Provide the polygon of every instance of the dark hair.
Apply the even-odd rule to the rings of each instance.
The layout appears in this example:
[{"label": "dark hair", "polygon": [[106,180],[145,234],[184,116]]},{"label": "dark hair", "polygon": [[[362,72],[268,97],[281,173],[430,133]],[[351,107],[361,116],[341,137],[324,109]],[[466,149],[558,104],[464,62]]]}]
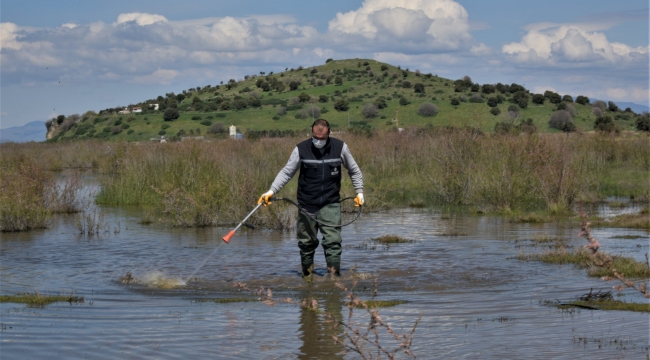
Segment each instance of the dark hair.
[{"label": "dark hair", "polygon": [[328,130],[328,134],[331,132],[330,125],[328,121],[324,119],[318,118],[320,119],[315,120],[312,125],[312,131],[315,126],[322,126],[327,128]]}]

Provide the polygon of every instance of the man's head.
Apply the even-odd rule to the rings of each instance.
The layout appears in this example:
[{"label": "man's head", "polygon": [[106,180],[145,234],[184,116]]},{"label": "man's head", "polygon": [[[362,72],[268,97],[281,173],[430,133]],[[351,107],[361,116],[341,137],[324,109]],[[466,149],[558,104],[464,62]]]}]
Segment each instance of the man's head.
[{"label": "man's head", "polygon": [[316,119],[312,125],[312,136],[314,139],[321,140],[327,140],[329,136],[330,132],[330,126],[327,120],[321,119]]}]

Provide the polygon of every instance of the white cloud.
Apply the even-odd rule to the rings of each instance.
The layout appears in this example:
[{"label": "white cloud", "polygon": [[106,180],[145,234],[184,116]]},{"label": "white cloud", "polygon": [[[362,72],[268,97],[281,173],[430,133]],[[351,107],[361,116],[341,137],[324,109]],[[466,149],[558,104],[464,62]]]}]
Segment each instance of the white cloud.
[{"label": "white cloud", "polygon": [[650,92],[646,87],[646,89],[639,87],[631,87],[629,88],[608,88],[605,93],[608,98],[613,100],[638,102],[642,104],[647,104],[650,97]]},{"label": "white cloud", "polygon": [[129,22],[134,21],[140,26],[144,26],[153,24],[157,22],[167,22],[168,20],[163,16],[155,14],[141,13],[127,13],[125,14],[120,14],[118,17],[117,22],[113,25],[117,25]]},{"label": "white cloud", "polygon": [[19,28],[15,23],[5,22],[0,24],[0,49],[3,48],[18,50],[23,46],[19,40],[18,42],[18,32]]},{"label": "white cloud", "polygon": [[63,23],[61,27],[64,28],[73,29],[79,25],[72,23],[65,23],[64,25]]},{"label": "white cloud", "polygon": [[341,36],[350,41],[349,35],[360,37],[358,41],[362,44],[372,40],[369,46],[375,47],[387,46],[408,48],[412,51],[417,51],[424,53],[434,50],[453,50],[471,46],[473,42],[466,10],[459,4],[451,0],[366,0],[359,9],[345,13],[337,13],[336,18],[329,22],[328,31],[334,36]]},{"label": "white cloud", "polygon": [[529,31],[520,42],[509,43],[502,47],[502,52],[510,56],[512,60],[521,63],[526,63],[550,65],[557,65],[569,63],[582,64],[599,64],[603,66],[643,61],[647,64],[648,47],[639,47],[633,48],[625,44],[609,42],[604,34],[599,32],[586,30],[576,25],[560,25],[548,23],[543,23],[528,27]]}]

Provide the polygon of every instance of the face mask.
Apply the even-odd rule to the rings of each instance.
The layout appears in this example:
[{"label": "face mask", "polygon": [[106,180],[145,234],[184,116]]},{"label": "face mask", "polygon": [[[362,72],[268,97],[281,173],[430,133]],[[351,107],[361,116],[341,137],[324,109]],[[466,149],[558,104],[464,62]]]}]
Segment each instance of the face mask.
[{"label": "face mask", "polygon": [[314,146],[319,149],[325,146],[327,140],[319,140],[315,138],[312,138],[312,141]]}]

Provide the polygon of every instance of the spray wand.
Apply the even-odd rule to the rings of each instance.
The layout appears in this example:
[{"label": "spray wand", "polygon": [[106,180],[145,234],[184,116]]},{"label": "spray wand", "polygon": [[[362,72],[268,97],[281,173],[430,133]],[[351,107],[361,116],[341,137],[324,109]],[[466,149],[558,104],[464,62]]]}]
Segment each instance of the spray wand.
[{"label": "spray wand", "polygon": [[229,241],[238,229],[243,225],[248,226],[245,221],[257,211],[259,207],[263,205],[263,203],[260,203],[232,230],[226,235],[222,237],[222,240],[227,243],[229,243]]}]

